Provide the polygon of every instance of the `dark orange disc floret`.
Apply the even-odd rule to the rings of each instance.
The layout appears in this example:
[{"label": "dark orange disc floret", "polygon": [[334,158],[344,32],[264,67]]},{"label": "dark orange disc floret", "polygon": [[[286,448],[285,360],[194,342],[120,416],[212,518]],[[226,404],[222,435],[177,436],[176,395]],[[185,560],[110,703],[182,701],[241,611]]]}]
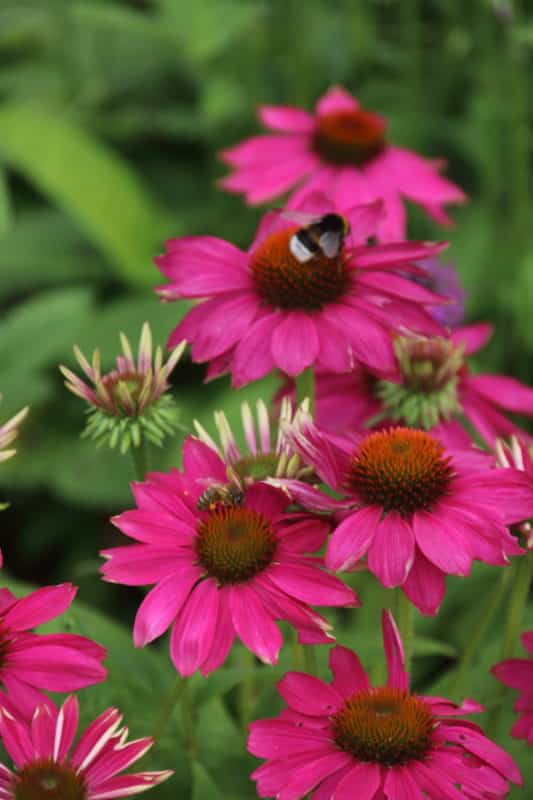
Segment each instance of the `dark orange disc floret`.
[{"label": "dark orange disc floret", "polygon": [[60,764],[50,759],[40,759],[27,764],[16,776],[13,786],[13,795],[16,800],[86,800],[88,796],[87,788],[83,777],[76,773],[74,769],[67,764]]},{"label": "dark orange disc floret", "polygon": [[386,766],[404,765],[413,760],[424,758],[431,746],[431,734],[436,724],[429,708],[423,700],[402,690],[391,687],[378,687],[359,692],[349,698],[342,709],[335,714],[332,720],[335,744],[342,750],[349,753],[360,761],[371,762]]},{"label": "dark orange disc floret", "polygon": [[204,568],[208,575],[216,579],[220,585],[246,582],[262,571],[272,562],[276,549],[276,537],[270,521],[261,513],[251,509],[232,506],[217,505],[199,525],[196,548],[199,564]]},{"label": "dark orange disc floret", "polygon": [[444,446],[428,432],[403,428],[392,428],[371,434],[365,438],[352,459],[348,479],[348,487],[359,495],[365,503],[380,506],[386,511],[396,511],[405,516],[419,510],[430,510],[434,503],[444,495],[454,474],[449,457],[444,456]]},{"label": "dark orange disc floret", "polygon": [[319,310],[327,303],[335,301],[345,293],[350,284],[349,270],[342,252],[334,258],[328,258],[320,253],[302,264],[290,251],[290,240],[298,228],[290,228],[270,234],[251,256],[251,268],[253,279],[258,292],[265,303],[276,308],[286,309]]},{"label": "dark orange disc floret", "polygon": [[313,148],[325,161],[337,165],[362,165],[378,155],[385,148],[385,123],[379,115],[360,109],[355,110],[343,110],[321,115],[317,118],[317,122],[313,138]]}]

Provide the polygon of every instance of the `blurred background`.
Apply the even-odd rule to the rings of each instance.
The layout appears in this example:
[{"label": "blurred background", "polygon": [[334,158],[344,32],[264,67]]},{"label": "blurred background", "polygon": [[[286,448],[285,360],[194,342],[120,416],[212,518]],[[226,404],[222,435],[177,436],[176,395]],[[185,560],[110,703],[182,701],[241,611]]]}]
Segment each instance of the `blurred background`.
[{"label": "blurred background", "polygon": [[[161,345],[186,308],[184,304],[159,305],[151,287],[163,282],[151,260],[169,236],[210,233],[246,247],[262,211],[244,207],[240,199],[217,191],[216,181],[224,172],[216,152],[259,130],[254,111],[260,103],[300,105],[309,108],[331,84],[340,83],[389,120],[394,142],[448,162],[448,175],[470,194],[470,204],[451,210],[458,227],[444,232],[410,208],[410,235],[417,238],[450,238],[452,258],[468,291],[468,321],[491,320],[497,333],[478,366],[533,382],[531,304],[533,277],[530,74],[533,51],[533,6],[525,0],[379,0],[326,2],[285,0],[0,0],[0,392],[0,422],[28,403],[32,409],[19,437],[17,457],[0,468],[0,498],[11,500],[11,508],[1,515],[1,544],[10,574],[35,584],[71,580],[80,585],[81,599],[130,623],[141,593],[103,584],[97,577],[97,550],[118,540],[107,518],[131,504],[128,483],[133,475],[129,461],[78,438],[84,422],[83,404],[64,390],[57,364],[73,367],[72,344],[77,343],[87,355],[99,346],[107,367],[118,351],[120,330],[137,341],[143,321],[149,321]],[[233,418],[242,399],[271,395],[274,378],[235,393],[224,379],[203,387],[203,369],[186,362],[175,373],[174,385],[186,429],[195,415],[211,430],[212,409],[224,406]],[[158,468],[179,463],[180,438],[152,458]],[[461,636],[443,616],[438,623],[457,644]],[[446,608],[451,621],[462,600]]]}]

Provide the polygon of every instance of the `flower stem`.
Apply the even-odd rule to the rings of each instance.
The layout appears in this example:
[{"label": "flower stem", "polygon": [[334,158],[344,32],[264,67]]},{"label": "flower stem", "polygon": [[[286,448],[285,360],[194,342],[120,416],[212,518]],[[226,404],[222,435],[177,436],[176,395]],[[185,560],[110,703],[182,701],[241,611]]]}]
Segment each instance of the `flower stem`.
[{"label": "flower stem", "polygon": [[305,668],[305,670],[308,674],[316,676],[317,672],[317,667],[316,652],[314,646],[310,645],[303,645],[303,653]]},{"label": "flower stem", "polygon": [[504,596],[511,573],[511,569],[503,569],[501,573],[500,581],[480,617],[475,619],[475,629],[471,631],[465,648],[448,691],[452,698],[461,699],[463,683],[475,657],[479,654],[481,645]]},{"label": "flower stem", "polygon": [[132,446],[130,450],[132,457],[135,479],[139,481],[144,481],[146,473],[148,470],[148,455],[146,441],[143,435],[141,441],[138,447]]},{"label": "flower stem", "polygon": [[298,375],[295,380],[296,384],[296,395],[297,403],[299,404],[307,398],[309,399],[309,411],[314,417],[316,404],[315,385],[315,377],[313,367],[309,367]]},{"label": "flower stem", "polygon": [[[511,588],[506,616],[506,621],[502,643],[501,654],[501,660],[509,659],[514,655],[517,645],[525,607],[527,600],[533,574],[533,557],[529,553],[515,558],[510,569]],[[489,717],[487,727],[488,735],[493,736],[497,733],[504,699],[507,691],[506,687],[502,684],[499,689],[497,702]]]},{"label": "flower stem", "polygon": [[171,690],[163,694],[162,700],[160,705],[159,714],[153,729],[152,736],[157,743],[163,734],[173,714],[176,704],[184,692],[186,680],[182,678],[178,675],[175,683]]},{"label": "flower stem", "polygon": [[414,607],[399,586],[396,590],[396,620],[403,643],[405,659],[405,670],[410,673],[414,639]]}]

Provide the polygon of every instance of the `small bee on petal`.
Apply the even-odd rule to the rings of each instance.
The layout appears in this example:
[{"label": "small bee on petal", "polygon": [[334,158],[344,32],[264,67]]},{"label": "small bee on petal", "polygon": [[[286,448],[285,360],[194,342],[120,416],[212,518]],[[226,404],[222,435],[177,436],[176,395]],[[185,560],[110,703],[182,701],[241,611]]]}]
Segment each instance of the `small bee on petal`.
[{"label": "small bee on petal", "polygon": [[319,216],[299,212],[283,211],[282,216],[303,226],[293,234],[289,244],[289,248],[293,256],[301,263],[305,263],[316,257],[323,256],[330,259],[336,258],[342,250],[345,238],[350,234],[350,226],[348,220],[339,214],[331,213]]}]

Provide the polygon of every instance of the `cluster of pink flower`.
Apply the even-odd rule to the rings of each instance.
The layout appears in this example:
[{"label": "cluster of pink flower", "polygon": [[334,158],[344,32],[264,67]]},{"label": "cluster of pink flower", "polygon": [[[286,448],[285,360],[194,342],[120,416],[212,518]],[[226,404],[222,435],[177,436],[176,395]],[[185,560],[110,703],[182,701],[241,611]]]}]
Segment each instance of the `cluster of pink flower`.
[{"label": "cluster of pink flower", "polygon": [[[362,109],[349,93],[334,87],[319,101],[314,114],[288,107],[262,107],[260,120],[274,132],[253,138],[222,154],[235,171],[221,185],[257,204],[295,188],[284,210],[267,212],[247,253],[211,235],[170,240],[156,263],[169,282],[157,290],[163,300],[198,300],[170,336],[171,360],[164,366],[160,352],[152,364],[151,340],[145,328],[137,364],[126,339],[115,372],[102,376],[98,357],[77,356],[94,390],[66,369],[67,386],[95,407],[92,434],[137,447],[144,436],[158,442],[171,420],[161,402],[186,339],[195,362],[208,363],[208,379],[229,373],[236,388],[278,369],[284,384],[271,403],[277,411],[277,436],[271,431],[272,413],[259,401],[256,418],[247,404],[241,409],[245,447],[240,447],[223,411],[216,415],[219,444],[200,426],[184,442],[182,469],[150,473],[132,486],[136,507],[113,518],[114,525],[136,542],[104,551],[103,579],[133,586],[152,586],[137,611],[133,633],[135,646],[143,647],[170,629],[170,658],[181,677],[222,667],[237,637],[264,664],[276,664],[283,642],[277,621],[288,621],[305,647],[333,642],[332,626],[314,607],[358,607],[358,594],[332,572],[369,570],[386,589],[397,588],[423,614],[436,614],[445,594],[446,575],[469,576],[474,560],[504,567],[512,556],[527,560],[533,512],[533,469],[526,436],[500,409],[533,416],[533,390],[508,377],[469,374],[468,356],[483,346],[492,331],[488,325],[461,326],[464,295],[452,269],[435,259],[446,245],[405,241],[404,197],[419,204],[438,223],[449,224],[444,205],[465,200],[463,192],[440,174],[441,164],[390,144],[382,117]],[[471,721],[452,719],[484,710],[471,699],[457,705],[446,699],[412,693],[400,634],[389,611],[382,618],[388,681],[373,688],[355,653],[338,646],[330,650],[331,685],[309,674],[289,672],[277,686],[288,707],[275,719],[251,723],[249,752],[267,761],[253,773],[260,796],[296,800],[312,793],[314,800],[424,800],[501,800],[522,777],[512,759]],[[142,754],[151,742],[143,739],[125,746],[116,710],[109,710],[86,731],[69,757],[77,719],[77,702],[70,698],[59,712],[39,690],[68,691],[104,679],[102,648],[76,635],[38,636],[19,633],[63,610],[72,601],[73,587],[53,587],[17,601],[6,594],[1,607],[0,677],[6,690],[0,733],[17,770],[0,769],[0,799],[34,800],[43,785],[53,784],[61,798],[103,800],[135,793],[165,779],[169,772],[113,777]],[[523,714],[512,733],[533,742],[532,662],[508,660],[493,668],[499,680],[524,692],[516,708]],[[524,646],[533,649],[532,634],[525,634]],[[516,436],[508,446],[499,437]]]}]

